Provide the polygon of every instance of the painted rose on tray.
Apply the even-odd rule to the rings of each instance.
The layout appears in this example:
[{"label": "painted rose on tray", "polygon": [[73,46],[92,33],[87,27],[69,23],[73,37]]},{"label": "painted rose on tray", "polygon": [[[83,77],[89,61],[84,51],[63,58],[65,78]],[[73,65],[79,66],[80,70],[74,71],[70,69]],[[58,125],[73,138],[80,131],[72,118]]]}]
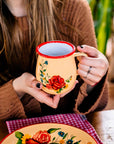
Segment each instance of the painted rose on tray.
[{"label": "painted rose on tray", "polygon": [[42,144],[43,143],[49,143],[51,141],[51,137],[49,133],[46,131],[41,131],[41,130],[38,132],[34,135],[33,134],[33,138],[32,136],[33,140],[37,141]]}]

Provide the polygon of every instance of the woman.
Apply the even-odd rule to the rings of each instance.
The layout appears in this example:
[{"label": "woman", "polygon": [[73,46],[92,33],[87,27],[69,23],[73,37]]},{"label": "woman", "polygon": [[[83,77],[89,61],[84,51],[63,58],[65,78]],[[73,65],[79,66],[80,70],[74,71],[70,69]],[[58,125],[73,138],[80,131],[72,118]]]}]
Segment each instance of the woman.
[{"label": "woman", "polygon": [[[90,9],[88,4],[86,0],[19,0],[1,0],[0,3],[0,66],[0,119],[3,120],[17,118],[23,118],[44,115],[48,114],[63,113],[75,112],[77,113],[86,114],[95,110],[101,110],[106,106],[108,97],[107,84],[106,80],[108,68],[108,62],[105,56],[99,52],[96,48],[97,47],[96,42],[94,30],[93,22]],[[78,74],[80,75],[78,78],[78,83],[74,87],[69,93],[63,95],[59,95],[51,96],[43,91],[41,90],[42,86],[35,78],[35,74],[36,58],[35,49],[37,45],[45,41],[56,40],[62,40],[67,41],[73,43],[77,47],[77,51],[84,52],[89,56],[87,57],[81,57],[76,60],[78,64]]]}]

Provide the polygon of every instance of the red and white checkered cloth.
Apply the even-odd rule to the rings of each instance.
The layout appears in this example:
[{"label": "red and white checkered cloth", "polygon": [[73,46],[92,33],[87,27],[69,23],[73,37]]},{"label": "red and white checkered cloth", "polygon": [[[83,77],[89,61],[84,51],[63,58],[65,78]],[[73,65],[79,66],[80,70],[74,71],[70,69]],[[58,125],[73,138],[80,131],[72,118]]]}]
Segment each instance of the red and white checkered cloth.
[{"label": "red and white checkered cloth", "polygon": [[6,121],[6,122],[8,129],[9,133],[10,133],[16,130],[25,126],[32,125],[32,124],[45,123],[58,123],[65,124],[79,128],[85,131],[89,134],[95,139],[98,144],[103,144],[99,138],[94,128],[93,127],[88,121],[86,117],[87,116],[76,114],[58,114],[56,115],[52,115],[40,117],[32,118],[24,119],[16,120]]}]

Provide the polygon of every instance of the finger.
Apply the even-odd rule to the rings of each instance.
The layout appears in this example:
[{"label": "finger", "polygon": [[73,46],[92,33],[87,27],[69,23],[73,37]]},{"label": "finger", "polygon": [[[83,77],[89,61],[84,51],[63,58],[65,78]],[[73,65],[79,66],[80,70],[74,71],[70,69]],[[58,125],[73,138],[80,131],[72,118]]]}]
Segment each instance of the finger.
[{"label": "finger", "polygon": [[78,69],[82,70],[86,72],[88,71],[89,67],[89,66],[79,63],[78,65]]},{"label": "finger", "polygon": [[90,73],[88,73],[84,71],[79,69],[78,72],[78,73],[81,77],[81,78],[85,80],[83,81],[87,80],[86,81],[88,80],[94,83],[96,83],[100,81],[101,77],[96,75],[94,75]]},{"label": "finger", "polygon": [[31,82],[35,80],[36,79],[32,74],[28,73],[24,73],[24,75],[23,73],[21,77],[23,78],[24,77],[26,85],[30,87],[31,87]]},{"label": "finger", "polygon": [[[92,67],[90,71],[91,74],[101,77],[104,75],[104,69],[93,67]],[[86,72],[87,73],[89,69],[90,66],[85,65],[81,64],[79,64],[78,66],[78,70],[79,69]]]},{"label": "finger", "polygon": [[106,64],[103,59],[98,58],[94,58],[94,59],[90,57],[81,57],[81,60],[80,58],[79,63],[85,65],[94,67],[99,68],[105,69],[106,68]]},{"label": "finger", "polygon": [[31,86],[34,88],[36,88],[41,89],[42,87],[42,83],[41,83],[35,79],[31,82]]},{"label": "finger", "polygon": [[55,95],[53,98],[52,103],[53,101],[53,108],[57,108],[58,106],[58,104],[60,100],[60,95]]},{"label": "finger", "polygon": [[78,51],[86,53],[88,56],[92,57],[96,57],[97,59],[98,55],[98,50],[95,48],[90,46],[84,45],[80,46],[77,46]]},{"label": "finger", "polygon": [[35,77],[36,76],[31,75],[33,74],[28,73],[24,73],[23,76],[25,77],[26,81],[26,85],[30,87],[37,88],[41,89],[42,88],[42,84],[38,81],[37,80]]},{"label": "finger", "polygon": [[33,88],[29,88],[28,90],[30,95],[31,94],[33,96],[35,96],[33,97],[39,101],[39,102],[44,103],[49,106],[53,108],[57,108],[60,98],[60,95],[54,95],[53,97],[49,96],[51,95],[39,89]]},{"label": "finger", "polygon": [[96,83],[89,80],[89,79],[82,77],[81,77],[84,81],[86,83],[89,85],[94,86]]},{"label": "finger", "polygon": [[60,97],[63,97],[75,88],[75,87],[78,82],[78,80],[76,80],[74,86],[67,92],[60,95]]},{"label": "finger", "polygon": [[48,95],[47,96],[43,95],[45,96],[41,98],[43,98],[43,103],[44,103],[53,108],[57,108],[60,98],[60,95],[54,95],[53,98]]}]

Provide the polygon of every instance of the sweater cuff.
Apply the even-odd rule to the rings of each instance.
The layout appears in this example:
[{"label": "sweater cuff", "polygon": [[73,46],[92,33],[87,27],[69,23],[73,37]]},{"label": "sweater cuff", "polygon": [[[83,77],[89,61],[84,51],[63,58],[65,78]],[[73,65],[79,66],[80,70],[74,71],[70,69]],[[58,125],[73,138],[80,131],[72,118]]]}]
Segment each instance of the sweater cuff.
[{"label": "sweater cuff", "polygon": [[11,118],[9,119],[14,118],[26,118],[23,106],[16,93],[14,89],[13,88],[12,84],[12,80],[11,80],[5,84],[4,85],[0,87],[0,120],[5,120]]},{"label": "sweater cuff", "polygon": [[[106,106],[107,102],[107,99],[108,95],[107,91],[109,90],[105,89],[108,87],[106,87],[107,85],[106,80],[107,82],[107,76],[108,78],[107,73],[101,80],[93,89],[87,96],[87,93],[83,92],[84,83],[82,86],[82,91],[81,89],[76,100],[76,102],[75,106],[74,111],[81,114],[85,114],[84,115],[96,110],[96,108],[97,110],[99,106],[101,110],[102,109]],[[106,97],[106,101],[104,100],[103,99],[104,95],[105,95],[107,94],[107,96],[104,97]],[[106,91],[105,94],[104,94],[104,90]],[[102,102],[101,100],[102,98]],[[101,104],[101,108],[100,106]]]}]

